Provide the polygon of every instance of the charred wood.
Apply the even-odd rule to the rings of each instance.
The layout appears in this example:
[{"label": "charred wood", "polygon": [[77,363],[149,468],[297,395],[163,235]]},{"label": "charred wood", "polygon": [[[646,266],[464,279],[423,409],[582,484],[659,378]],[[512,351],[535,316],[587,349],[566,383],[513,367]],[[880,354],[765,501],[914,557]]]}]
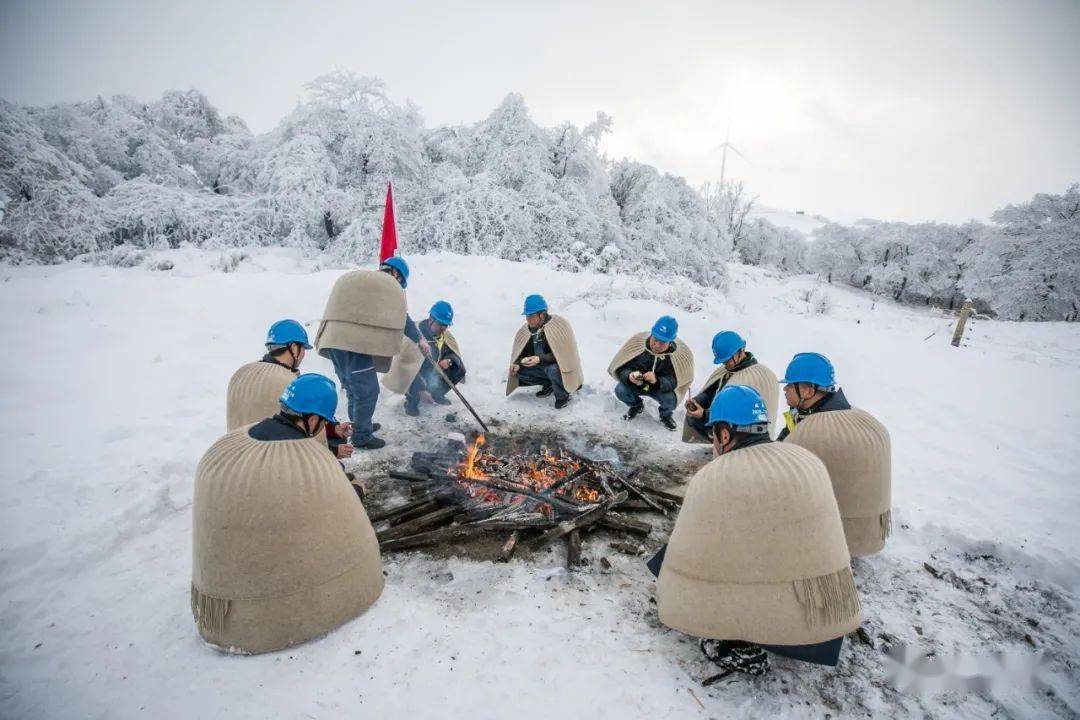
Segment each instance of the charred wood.
[{"label": "charred wood", "polygon": [[601,521],[613,506],[625,500],[627,496],[624,492],[616,496],[608,499],[591,509],[586,511],[571,519],[561,522],[554,528],[529,542],[528,547],[535,549],[541,547],[558,538],[595,522]]},{"label": "charred wood", "polygon": [[520,530],[514,530],[503,544],[498,560],[504,562],[508,562],[513,555],[520,536]]}]

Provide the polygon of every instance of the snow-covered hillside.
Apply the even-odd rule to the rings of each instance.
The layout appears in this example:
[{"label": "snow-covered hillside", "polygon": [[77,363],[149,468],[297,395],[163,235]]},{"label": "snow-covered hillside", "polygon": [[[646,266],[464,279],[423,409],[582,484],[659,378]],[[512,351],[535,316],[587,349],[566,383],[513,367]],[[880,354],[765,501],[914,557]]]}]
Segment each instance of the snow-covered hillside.
[{"label": "snow-covered hillside", "polygon": [[799,214],[794,212],[763,206],[755,205],[747,215],[753,219],[763,219],[778,227],[790,228],[797,231],[810,240],[814,231],[828,223],[828,219],[820,215]]},{"label": "snow-covered hillside", "polygon": [[[705,449],[683,445],[649,416],[624,424],[604,368],[621,342],[663,313],[674,313],[696,354],[699,383],[710,369],[708,341],[718,328],[738,329],[761,360],[779,372],[795,351],[818,350],[832,357],[849,398],[885,422],[894,445],[894,535],[883,554],[855,563],[871,646],[851,641],[835,671],[777,659],[768,676],[700,687],[709,670],[693,641],[659,625],[650,597],[655,586],[641,559],[614,554],[600,538],[586,541],[587,567],[568,575],[559,551],[504,565],[406,554],[386,557],[387,590],[370,611],[324,638],[287,651],[256,657],[225,656],[200,643],[188,607],[192,479],[202,452],[223,432],[225,383],[236,367],[261,355],[266,327],[283,316],[315,323],[339,270],[309,271],[297,253],[270,250],[245,258],[182,250],[162,257],[164,271],[78,265],[0,268],[0,333],[8,354],[0,419],[0,716],[6,718],[267,717],[635,718],[889,716],[1075,716],[1080,710],[1080,507],[1075,398],[1080,392],[1080,328],[1076,324],[976,322],[964,348],[950,348],[951,318],[927,311],[912,311],[857,292],[732,264],[727,296],[684,283],[661,285],[618,275],[571,274],[503,260],[442,254],[413,258],[409,305],[418,316],[437,298],[451,300],[470,375],[464,390],[483,415],[500,420],[499,432],[535,428],[594,438],[674,462],[705,462]],[[536,291],[573,321],[581,345],[586,384],[568,409],[558,413],[526,392],[503,398],[506,358],[524,294]],[[944,656],[1044,655],[1043,689],[1003,686],[992,694],[906,694],[889,687],[884,645],[901,643]],[[437,412],[419,420],[404,417],[399,398],[383,395],[376,415],[391,446],[359,459],[358,475],[376,475],[444,431],[471,429],[464,411],[450,424]],[[330,364],[312,354],[303,368],[331,374]]]}]

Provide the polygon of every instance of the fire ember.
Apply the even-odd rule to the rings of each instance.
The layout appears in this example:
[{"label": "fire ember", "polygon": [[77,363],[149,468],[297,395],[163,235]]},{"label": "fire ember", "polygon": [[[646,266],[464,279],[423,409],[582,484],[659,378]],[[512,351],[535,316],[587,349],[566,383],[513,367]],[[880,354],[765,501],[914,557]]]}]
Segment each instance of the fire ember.
[{"label": "fire ember", "polygon": [[[548,517],[556,517],[556,508],[552,499],[564,500],[580,504],[597,503],[601,498],[601,488],[590,486],[586,471],[591,471],[596,478],[595,469],[584,461],[570,456],[564,450],[554,454],[545,448],[533,457],[519,456],[503,458],[481,450],[486,438],[481,434],[468,449],[464,461],[448,470],[448,476],[455,480],[469,496],[484,503],[511,506],[542,513]],[[537,495],[527,495],[514,492],[509,484],[491,484],[492,478],[501,478],[511,483],[517,483]],[[547,495],[550,499],[540,499]]]},{"label": "fire ember", "polygon": [[389,476],[409,481],[414,499],[403,505],[371,514],[375,525],[387,524],[376,531],[383,551],[402,550],[458,541],[491,533],[505,534],[499,559],[508,560],[518,547],[538,548],[566,536],[569,566],[580,563],[582,534],[598,528],[643,537],[653,529],[650,524],[624,514],[628,511],[644,510],[666,514],[681,502],[680,497],[632,480],[633,473],[621,474],[611,462],[590,459],[564,448],[540,448],[532,451],[494,452],[481,434],[468,447],[456,442],[441,453],[416,452],[411,459],[411,472],[391,472]]}]

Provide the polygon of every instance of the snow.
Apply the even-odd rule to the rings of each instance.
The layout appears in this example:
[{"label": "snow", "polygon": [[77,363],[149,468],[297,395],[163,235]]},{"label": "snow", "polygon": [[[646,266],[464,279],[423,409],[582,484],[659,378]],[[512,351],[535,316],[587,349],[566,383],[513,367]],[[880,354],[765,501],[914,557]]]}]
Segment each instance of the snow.
[{"label": "snow", "polygon": [[[315,325],[339,269],[314,270],[298,251],[189,251],[156,252],[135,267],[0,267],[0,332],[10,353],[0,418],[0,717],[470,717],[809,717],[861,715],[958,717],[1074,715],[1080,711],[1080,525],[1080,478],[1075,468],[1077,411],[1070,402],[1080,390],[1080,328],[1075,324],[976,321],[962,348],[950,347],[952,319],[938,312],[910,310],[864,293],[731,264],[728,293],[619,275],[577,274],[492,258],[436,254],[411,258],[410,306],[417,317],[437,298],[452,301],[470,376],[464,392],[484,416],[501,420],[501,430],[536,427],[602,435],[672,461],[707,460],[704,449],[683,445],[655,421],[655,408],[629,427],[620,418],[605,365],[624,338],[667,312],[676,316],[697,357],[698,385],[711,368],[707,342],[719,328],[739,329],[759,358],[779,373],[795,351],[818,350],[832,357],[848,397],[883,420],[894,442],[894,535],[882,555],[855,562],[867,626],[876,648],[849,642],[837,670],[777,660],[768,676],[700,687],[709,670],[692,640],[660,626],[650,597],[655,587],[641,560],[610,553],[598,538],[584,545],[592,564],[570,574],[559,551],[506,565],[405,554],[385,557],[387,590],[369,611],[326,637],[286,651],[255,657],[225,656],[200,642],[188,609],[192,479],[201,454],[224,430],[224,388],[235,367],[261,355],[266,326],[284,316]],[[565,412],[523,393],[502,396],[507,353],[525,293],[543,291],[555,311],[572,319],[580,344],[587,384]],[[897,692],[886,681],[885,637],[943,656],[1041,655],[1047,692],[1002,685],[991,694]],[[471,429],[463,411],[453,426],[433,412],[418,420],[403,416],[400,398],[383,394],[376,416],[391,446],[360,459],[357,473],[369,476],[421,446],[431,434]],[[333,374],[328,362],[311,354],[303,369]]]},{"label": "snow", "polygon": [[794,212],[755,204],[749,213],[749,217],[755,219],[763,219],[778,227],[783,227],[798,231],[808,240],[812,240],[813,232],[830,221],[821,215],[801,214]]}]

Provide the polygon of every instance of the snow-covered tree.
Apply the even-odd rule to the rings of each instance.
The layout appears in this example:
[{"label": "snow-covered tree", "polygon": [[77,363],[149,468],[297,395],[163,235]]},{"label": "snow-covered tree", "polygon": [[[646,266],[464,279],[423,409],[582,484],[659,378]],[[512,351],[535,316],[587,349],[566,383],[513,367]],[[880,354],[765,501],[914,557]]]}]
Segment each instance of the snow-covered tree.
[{"label": "snow-covered tree", "polygon": [[86,168],[46,141],[44,133],[29,112],[0,99],[0,185],[5,203],[0,230],[0,253],[11,260],[49,262],[97,249],[100,221],[99,200],[91,190],[95,178]]},{"label": "snow-covered tree", "polygon": [[995,225],[985,229],[961,254],[966,271],[960,288],[973,297],[985,299],[1000,317],[1021,320],[1077,320],[1080,316],[1080,185],[1072,185],[1061,195],[1040,193],[1027,203],[1006,206],[992,215]]},{"label": "snow-covered tree", "polygon": [[741,242],[745,239],[748,216],[757,200],[756,196],[750,198],[742,181],[706,182],[700,187],[700,193],[705,204],[707,212],[715,225],[719,227],[724,238],[730,243],[732,252],[738,252]]},{"label": "snow-covered tree", "polygon": [[683,179],[668,175],[661,175],[655,168],[631,161],[616,163],[612,174],[611,191],[620,213],[626,233],[627,253],[636,261],[635,270],[679,274],[706,285],[722,286],[726,276],[724,264],[727,259],[728,246],[716,225],[710,220],[704,201]]},{"label": "snow-covered tree", "polygon": [[759,218],[745,223],[741,231],[743,238],[737,248],[738,256],[741,261],[747,264],[770,267],[789,273],[797,273],[806,271],[808,244],[801,233],[790,228],[776,226],[763,219]]}]

